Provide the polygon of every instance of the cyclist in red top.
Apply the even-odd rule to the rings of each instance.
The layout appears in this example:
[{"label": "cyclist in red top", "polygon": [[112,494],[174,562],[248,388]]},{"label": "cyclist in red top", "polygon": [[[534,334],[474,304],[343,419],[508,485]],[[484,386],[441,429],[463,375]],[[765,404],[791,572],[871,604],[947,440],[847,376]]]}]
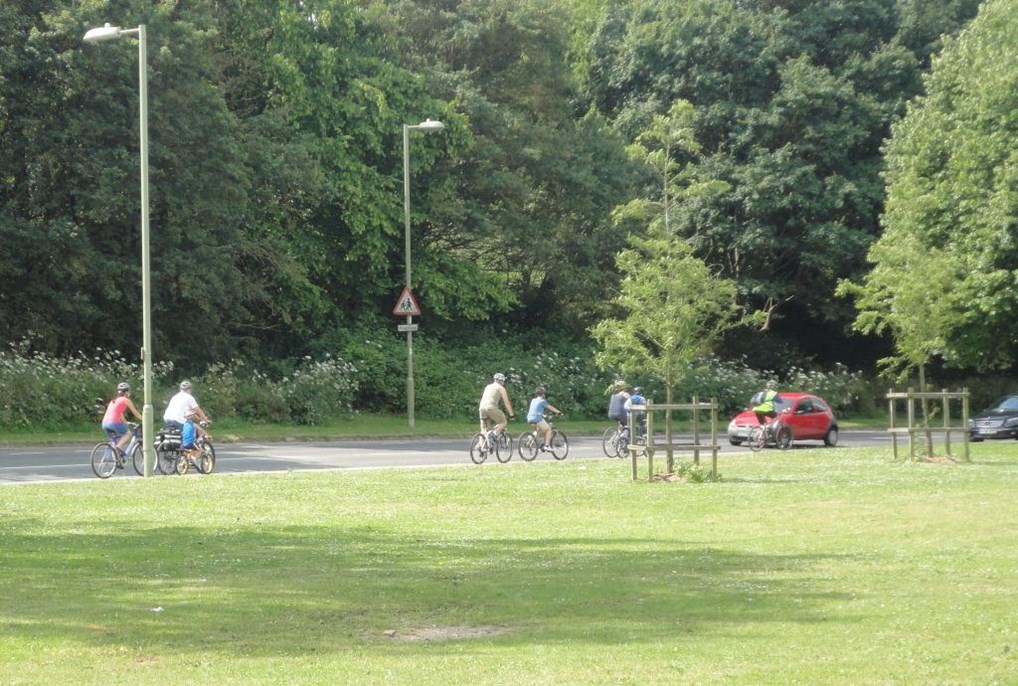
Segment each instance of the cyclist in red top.
[{"label": "cyclist in red top", "polygon": [[106,409],[102,422],[102,430],[112,432],[118,437],[117,446],[122,452],[130,442],[129,429],[124,418],[127,410],[131,411],[138,420],[142,422],[142,416],[134,405],[130,398],[131,390],[129,384],[122,382],[117,387],[117,395],[111,400]]}]

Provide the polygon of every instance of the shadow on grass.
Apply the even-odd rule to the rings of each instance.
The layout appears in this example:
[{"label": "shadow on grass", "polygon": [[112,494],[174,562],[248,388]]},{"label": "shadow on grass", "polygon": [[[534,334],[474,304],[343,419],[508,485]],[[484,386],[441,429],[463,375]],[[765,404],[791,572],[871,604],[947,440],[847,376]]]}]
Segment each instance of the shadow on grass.
[{"label": "shadow on grass", "polygon": [[532,539],[446,538],[363,528],[307,526],[280,528],[245,525],[226,532],[174,524],[171,512],[166,527],[133,531],[115,530],[103,535],[40,535],[31,521],[5,520],[0,603],[4,633],[24,641],[101,646],[130,644],[160,655],[212,651],[236,655],[293,655],[341,650],[387,641],[385,630],[405,631],[438,626],[491,626],[505,631],[485,641],[638,643],[701,630],[705,625],[768,622],[822,623],[828,619],[828,607],[845,596],[814,587],[810,570],[828,556],[750,554],[711,547],[683,547],[670,540],[556,538]]}]

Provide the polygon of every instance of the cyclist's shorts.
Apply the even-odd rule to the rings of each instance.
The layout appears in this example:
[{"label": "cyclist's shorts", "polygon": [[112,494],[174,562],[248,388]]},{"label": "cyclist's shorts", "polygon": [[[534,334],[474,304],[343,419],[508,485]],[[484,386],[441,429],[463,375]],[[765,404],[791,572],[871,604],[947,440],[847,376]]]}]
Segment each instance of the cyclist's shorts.
[{"label": "cyclist's shorts", "polygon": [[129,430],[127,423],[109,422],[103,422],[102,429],[107,432],[113,432],[118,437],[125,435]]},{"label": "cyclist's shorts", "polygon": [[496,407],[490,406],[486,406],[479,409],[479,416],[481,420],[488,419],[498,424],[502,424],[506,422],[506,414]]},{"label": "cyclist's shorts", "polygon": [[628,426],[628,416],[624,414],[620,416],[609,416],[609,418],[618,422],[623,426]]},{"label": "cyclist's shorts", "polygon": [[181,447],[187,449],[195,447],[196,433],[196,428],[194,422],[189,421],[184,426],[181,436]]}]

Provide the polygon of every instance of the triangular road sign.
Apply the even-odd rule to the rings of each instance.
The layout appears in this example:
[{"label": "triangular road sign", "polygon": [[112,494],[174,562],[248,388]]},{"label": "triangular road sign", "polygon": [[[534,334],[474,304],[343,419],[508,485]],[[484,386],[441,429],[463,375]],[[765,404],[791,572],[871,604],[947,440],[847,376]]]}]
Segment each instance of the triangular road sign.
[{"label": "triangular road sign", "polygon": [[405,286],[392,311],[392,315],[403,316],[421,316],[421,309],[408,285]]}]

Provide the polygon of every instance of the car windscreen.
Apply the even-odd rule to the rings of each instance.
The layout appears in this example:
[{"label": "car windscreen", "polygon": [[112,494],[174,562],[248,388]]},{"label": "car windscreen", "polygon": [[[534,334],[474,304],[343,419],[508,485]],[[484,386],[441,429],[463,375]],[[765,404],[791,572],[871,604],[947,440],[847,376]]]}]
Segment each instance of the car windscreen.
[{"label": "car windscreen", "polygon": [[1012,411],[1018,411],[1018,396],[1009,396],[1002,399],[997,404],[994,409]]}]

